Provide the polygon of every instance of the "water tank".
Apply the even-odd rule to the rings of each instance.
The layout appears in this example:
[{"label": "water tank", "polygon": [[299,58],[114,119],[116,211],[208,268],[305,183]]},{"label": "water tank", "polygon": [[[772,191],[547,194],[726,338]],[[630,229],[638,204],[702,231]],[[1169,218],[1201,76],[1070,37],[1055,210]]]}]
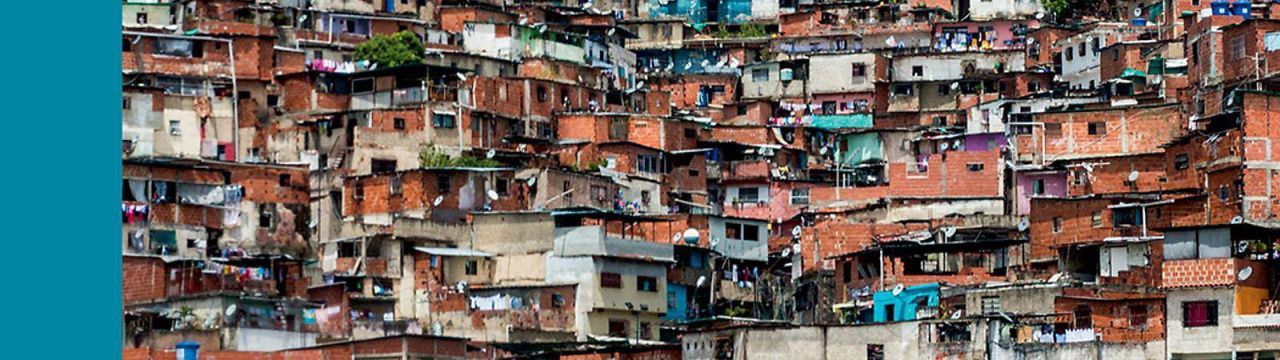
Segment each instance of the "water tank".
[{"label": "water tank", "polygon": [[176,360],[198,360],[198,351],[200,347],[199,343],[189,340],[184,340],[175,344],[176,352]]},{"label": "water tank", "polygon": [[1216,16],[1226,16],[1231,15],[1230,4],[1227,0],[1217,0],[1211,2],[1212,14]]}]

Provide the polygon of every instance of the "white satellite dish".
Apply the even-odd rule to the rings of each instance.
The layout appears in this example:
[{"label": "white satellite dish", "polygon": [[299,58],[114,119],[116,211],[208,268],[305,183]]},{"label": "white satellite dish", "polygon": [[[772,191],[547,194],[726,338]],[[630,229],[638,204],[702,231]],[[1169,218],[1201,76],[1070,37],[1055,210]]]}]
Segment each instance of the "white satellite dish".
[{"label": "white satellite dish", "polygon": [[1131,171],[1129,175],[1128,176],[1128,181],[1130,182],[1134,182],[1139,178],[1140,174],[1139,172],[1135,170],[1136,171]]},{"label": "white satellite dish", "polygon": [[956,232],[956,228],[951,226],[950,226],[942,228],[942,232],[945,237],[950,237],[954,236]]},{"label": "white satellite dish", "polygon": [[1026,231],[1029,227],[1029,222],[1028,220],[1024,218],[1017,224],[1018,231]]},{"label": "white satellite dish", "polygon": [[950,84],[950,89],[952,90],[956,90],[959,88],[959,84],[958,82],[954,82]]},{"label": "white satellite dish", "polygon": [[700,234],[696,229],[690,228],[681,233],[681,237],[683,238],[684,242],[690,245],[694,245],[698,243],[700,239]]},{"label": "white satellite dish", "polygon": [[527,25],[528,21],[528,19],[527,18],[522,16],[522,17],[519,18],[518,24],[522,26]]},{"label": "white satellite dish", "polygon": [[701,66],[704,67],[704,68],[709,66],[710,64],[709,60],[705,59],[701,62]]},{"label": "white satellite dish", "polygon": [[615,33],[616,29],[614,28],[610,28],[607,33],[608,36],[613,36]]},{"label": "white satellite dish", "polygon": [[958,139],[954,141],[953,140],[952,148],[958,150],[962,147],[962,140]]},{"label": "white satellite dish", "polygon": [[1039,12],[1035,14],[1035,18],[1038,19],[1044,19],[1042,18],[1046,15],[1044,13],[1040,12]]},{"label": "white satellite dish", "polygon": [[724,67],[728,61],[727,59],[721,59],[716,65],[716,67]]},{"label": "white satellite dish", "polygon": [[1143,13],[1142,8],[1140,7],[1136,7],[1133,12],[1135,17],[1141,17]]},{"label": "white satellite dish", "polygon": [[229,317],[234,315],[237,309],[237,305],[235,304],[230,304],[226,310],[225,314]]},{"label": "white satellite dish", "polygon": [[693,65],[691,61],[687,62],[686,63],[682,69],[689,70],[692,66]]},{"label": "white satellite dish", "polygon": [[1240,241],[1237,246],[1236,251],[1238,253],[1244,253],[1248,251],[1248,244],[1250,244],[1246,241]]},{"label": "white satellite dish", "polygon": [[467,80],[467,76],[463,73],[456,73],[457,77],[462,81],[466,81]]},{"label": "white satellite dish", "polygon": [[950,143],[946,142],[942,142],[940,145],[940,150],[942,151],[946,151],[950,149]]},{"label": "white satellite dish", "polygon": [[637,89],[642,88],[646,85],[646,83],[645,81],[641,81],[637,83],[636,86]]},{"label": "white satellite dish", "polygon": [[1055,283],[1057,282],[1063,277],[1064,273],[1056,273],[1050,277],[1048,281],[1050,282],[1048,283]]},{"label": "white satellite dish", "polygon": [[670,62],[672,63],[667,63],[669,64],[665,67],[665,71],[669,71],[673,69],[674,65],[674,62]]},{"label": "white satellite dish", "polygon": [[695,287],[698,288],[702,287],[706,281],[706,276],[704,275],[702,276],[701,276],[697,279]]},{"label": "white satellite dish", "polygon": [[489,149],[486,154],[486,157],[490,159],[492,159],[496,154],[496,150],[494,149]]},{"label": "white satellite dish", "polygon": [[791,255],[791,250],[790,248],[786,248],[782,251],[781,255],[782,257],[786,257]]},{"label": "white satellite dish", "polygon": [[468,285],[466,281],[461,281],[456,284],[456,288],[458,292],[463,292],[467,289],[467,285]]},{"label": "white satellite dish", "polygon": [[678,243],[680,239],[680,234],[673,234],[672,243]]},{"label": "white satellite dish", "polygon": [[820,148],[819,152],[821,156],[822,155],[826,155],[826,154],[828,151],[828,147],[824,146],[825,147]]},{"label": "white satellite dish", "polygon": [[800,237],[802,234],[802,230],[801,226],[797,225],[798,226],[793,227],[791,231],[791,235],[794,237]]},{"label": "white satellite dish", "polygon": [[1244,221],[1243,220],[1242,216],[1235,216],[1230,220],[1231,224],[1240,224]]},{"label": "white satellite dish", "polygon": [[740,62],[735,58],[730,57],[730,67],[735,68],[739,66],[740,64]]},{"label": "white satellite dish", "polygon": [[491,189],[487,191],[488,198],[495,201],[499,199],[499,195],[498,194],[495,190]]},{"label": "white satellite dish", "polygon": [[537,181],[537,177],[535,175],[534,177],[530,177],[527,181],[526,179],[526,184],[531,187],[535,185]]},{"label": "white satellite dish", "polygon": [[720,238],[712,237],[709,242],[710,246],[713,248],[717,247],[719,243],[719,239]]},{"label": "white satellite dish", "polygon": [[903,284],[899,283],[900,284],[896,284],[892,290],[892,294],[896,296],[901,294],[905,289],[905,287]]},{"label": "white satellite dish", "polygon": [[433,201],[433,206],[438,206],[443,202],[444,198],[443,194],[439,196],[437,196]]},{"label": "white satellite dish", "polygon": [[1239,281],[1244,281],[1248,279],[1252,274],[1253,270],[1252,271],[1252,267],[1244,267],[1238,272],[1237,277]]}]

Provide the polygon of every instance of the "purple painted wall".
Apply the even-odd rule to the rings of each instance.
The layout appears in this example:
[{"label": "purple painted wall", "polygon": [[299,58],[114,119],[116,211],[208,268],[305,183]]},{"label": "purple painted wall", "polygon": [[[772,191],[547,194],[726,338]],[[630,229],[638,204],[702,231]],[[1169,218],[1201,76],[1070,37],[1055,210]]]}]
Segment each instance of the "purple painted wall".
[{"label": "purple painted wall", "polygon": [[[1067,173],[1063,171],[1041,171],[1043,172],[1023,173],[1016,173],[1016,208],[1015,210],[1017,215],[1025,215],[1029,213],[1030,205],[1030,201],[1033,196],[1046,197],[1064,197],[1067,193]],[[1040,179],[1043,183],[1043,192],[1040,194],[1034,194],[1035,182]]]}]

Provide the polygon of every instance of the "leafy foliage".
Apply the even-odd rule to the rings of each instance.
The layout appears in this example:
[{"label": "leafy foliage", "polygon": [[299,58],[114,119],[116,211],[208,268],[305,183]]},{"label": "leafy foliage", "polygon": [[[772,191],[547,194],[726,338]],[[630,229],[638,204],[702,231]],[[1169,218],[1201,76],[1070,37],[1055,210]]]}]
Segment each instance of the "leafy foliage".
[{"label": "leafy foliage", "polygon": [[454,168],[458,167],[477,168],[493,168],[500,167],[502,164],[495,160],[469,156],[457,157],[452,157],[435,148],[431,148],[421,152],[419,156],[422,168]]},{"label": "leafy foliage", "polygon": [[393,67],[402,65],[418,63],[422,61],[425,49],[416,34],[406,31],[402,31],[391,35],[377,35],[356,47],[354,55],[357,60],[368,60],[383,67]]}]

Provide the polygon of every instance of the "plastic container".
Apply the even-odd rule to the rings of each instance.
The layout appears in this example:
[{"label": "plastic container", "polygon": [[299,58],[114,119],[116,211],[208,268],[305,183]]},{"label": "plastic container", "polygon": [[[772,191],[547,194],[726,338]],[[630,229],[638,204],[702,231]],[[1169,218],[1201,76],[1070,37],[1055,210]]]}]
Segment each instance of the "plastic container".
[{"label": "plastic container", "polygon": [[1245,20],[1250,19],[1251,15],[1251,3],[1248,1],[1237,1],[1232,3],[1230,7],[1232,14],[1236,16],[1241,16]]},{"label": "plastic container", "polygon": [[1133,18],[1132,21],[1132,25],[1137,26],[1146,26],[1147,24],[1147,20],[1146,18],[1142,18],[1138,17],[1140,18]]},{"label": "plastic container", "polygon": [[1224,0],[1225,1],[1215,1],[1211,2],[1210,7],[1212,10],[1212,14],[1216,16],[1226,16],[1231,15],[1231,6],[1229,2]]}]

